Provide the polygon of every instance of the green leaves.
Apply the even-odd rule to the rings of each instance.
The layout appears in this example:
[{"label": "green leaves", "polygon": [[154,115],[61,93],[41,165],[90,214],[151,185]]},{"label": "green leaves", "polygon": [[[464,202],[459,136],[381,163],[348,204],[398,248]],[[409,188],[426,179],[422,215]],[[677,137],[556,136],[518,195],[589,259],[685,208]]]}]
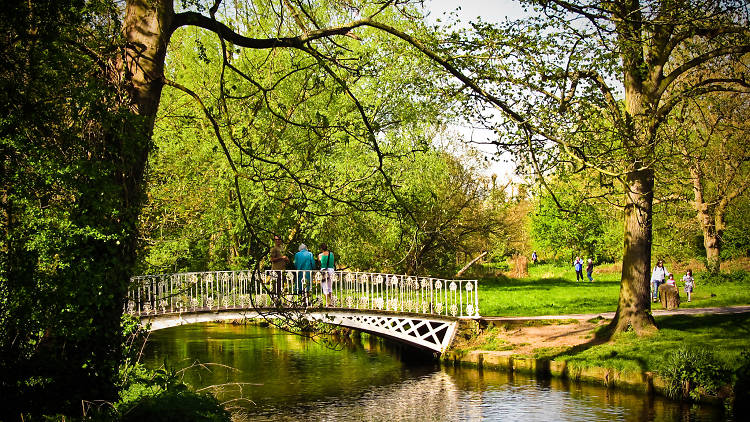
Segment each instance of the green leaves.
[{"label": "green leaves", "polygon": [[[132,260],[135,220],[140,201],[130,182],[138,176],[129,172],[131,162],[137,159],[130,146],[147,144],[134,125],[140,121],[131,115],[118,90],[110,84],[102,66],[117,49],[119,27],[112,15],[114,5],[107,1],[16,2],[0,12],[1,45],[5,58],[0,65],[0,115],[0,182],[2,218],[0,244],[0,317],[0,396],[17,407],[9,412],[65,412],[72,402],[79,410],[81,398],[112,398],[120,345],[119,319]],[[34,409],[22,408],[30,403],[39,403]]]},{"label": "green leaves", "polygon": [[601,194],[601,187],[579,174],[577,175],[559,175],[554,178],[550,177],[551,185],[555,193],[555,197],[540,188],[536,198],[530,226],[532,238],[538,247],[562,261],[569,262],[572,256],[581,255],[593,258],[595,262],[605,261],[613,262],[621,258],[622,252],[621,215],[619,211],[598,200]]},{"label": "green leaves", "polygon": [[727,369],[726,364],[717,360],[712,353],[704,349],[681,348],[677,350],[667,354],[663,366],[658,372],[669,381],[666,392],[669,397],[675,399],[689,399],[693,401],[698,401],[702,395],[715,396],[720,388],[731,383],[731,371]]}]

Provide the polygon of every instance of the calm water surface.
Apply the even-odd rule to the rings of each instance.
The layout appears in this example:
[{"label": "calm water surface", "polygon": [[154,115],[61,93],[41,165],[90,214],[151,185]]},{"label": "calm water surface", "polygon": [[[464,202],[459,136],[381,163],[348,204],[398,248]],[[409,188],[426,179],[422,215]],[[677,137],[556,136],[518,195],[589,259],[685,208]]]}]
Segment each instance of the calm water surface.
[{"label": "calm water surface", "polygon": [[430,356],[371,337],[345,344],[339,343],[339,350],[333,350],[320,343],[268,327],[208,323],[182,326],[151,333],[144,363],[151,367],[161,367],[166,360],[171,367],[184,370],[185,380],[196,389],[214,385],[221,401],[227,401],[254,420],[365,421],[459,421],[492,420],[515,421],[702,421],[727,420],[720,407],[682,405],[644,395],[608,390],[600,387],[557,380],[541,380],[502,372],[447,368],[433,362]]}]

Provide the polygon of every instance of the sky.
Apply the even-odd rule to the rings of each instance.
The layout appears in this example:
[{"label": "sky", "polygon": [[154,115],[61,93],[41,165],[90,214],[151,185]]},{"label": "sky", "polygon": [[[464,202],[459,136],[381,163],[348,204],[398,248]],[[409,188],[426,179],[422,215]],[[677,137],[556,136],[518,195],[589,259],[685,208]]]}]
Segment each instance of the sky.
[{"label": "sky", "polygon": [[485,21],[496,21],[506,18],[504,17],[517,18],[523,16],[523,11],[518,2],[509,0],[425,0],[425,7],[433,12],[431,18],[438,18],[445,12],[453,11],[460,7],[458,14],[462,20],[472,20],[479,16]]},{"label": "sky", "polygon": [[[434,22],[451,12],[455,11],[459,19],[463,21],[475,20],[479,17],[488,22],[494,22],[503,20],[507,17],[513,19],[524,16],[524,12],[517,1],[505,0],[425,0],[425,8],[430,11],[430,19]],[[503,184],[510,178],[519,181],[517,177],[513,177],[514,167],[509,156],[496,157],[494,146],[484,145],[475,145],[476,148],[485,153],[488,157],[492,156],[496,159],[491,161],[490,168],[484,173],[488,176],[494,174],[498,176],[498,184]],[[467,126],[457,125],[451,125],[448,131],[458,134],[467,140],[473,140],[479,142],[483,142],[494,137],[492,131],[481,129],[475,129]]]}]

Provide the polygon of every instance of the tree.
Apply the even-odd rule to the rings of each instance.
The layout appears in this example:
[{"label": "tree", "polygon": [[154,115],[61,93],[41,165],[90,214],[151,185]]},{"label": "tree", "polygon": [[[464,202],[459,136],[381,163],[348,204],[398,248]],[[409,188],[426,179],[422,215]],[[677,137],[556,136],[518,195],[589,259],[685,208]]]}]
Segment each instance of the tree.
[{"label": "tree", "polygon": [[[471,92],[467,99],[478,104],[477,117],[499,131],[516,135],[497,141],[498,145],[523,153],[538,176],[544,176],[555,163],[569,163],[601,174],[603,184],[618,183],[624,191],[624,249],[620,297],[616,316],[611,326],[615,332],[632,328],[640,334],[651,332],[656,326],[650,313],[649,286],[655,173],[664,161],[668,146],[664,132],[667,120],[684,101],[705,93],[747,89],[745,70],[738,62],[750,51],[747,8],[743,1],[575,1],[549,0],[524,3],[538,12],[536,16],[522,21],[499,24],[475,23],[471,35],[457,34],[447,40],[445,45],[455,51],[450,67],[476,76],[460,76]],[[737,63],[736,72],[715,77],[691,80],[689,76],[720,63]],[[492,123],[497,116],[482,109],[489,102],[506,118],[499,125]]]},{"label": "tree", "polygon": [[703,234],[706,266],[711,273],[718,273],[720,269],[722,248],[727,215],[732,205],[745,194],[750,186],[750,143],[748,139],[748,123],[746,117],[750,111],[750,94],[741,92],[724,92],[704,95],[684,104],[670,126],[673,130],[677,161],[669,165],[669,171],[678,177],[663,178],[670,191],[681,193],[687,185],[691,191],[687,196]]},{"label": "tree", "polygon": [[[389,63],[386,59],[396,53],[374,34],[360,33],[360,38],[337,41],[348,53],[345,72],[321,69],[316,58],[304,51],[237,51],[229,61],[224,61],[221,40],[199,28],[183,28],[172,35],[165,71],[170,83],[181,88],[164,91],[153,138],[158,149],[152,154],[149,175],[150,200],[142,221],[150,247],[149,261],[156,264],[170,261],[164,254],[152,254],[163,247],[168,255],[177,248],[191,254],[185,258],[211,255],[213,241],[226,242],[231,235],[231,249],[242,249],[245,265],[257,265],[266,257],[268,233],[280,233],[288,243],[320,241],[322,237],[336,248],[335,232],[349,232],[353,211],[381,221],[409,219],[415,204],[408,202],[406,186],[412,186],[404,166],[434,152],[428,142],[443,113],[436,100],[425,94],[424,74],[417,71],[420,57],[408,57]],[[254,17],[260,33],[277,26],[276,17]],[[190,263],[197,266],[238,265],[221,259],[209,264],[198,258]],[[198,186],[180,197],[169,195],[171,189],[185,192],[188,185]],[[377,130],[377,139],[372,139],[366,123]],[[368,114],[365,124],[361,116],[362,110]],[[246,213],[238,203],[243,197]],[[172,240],[155,242],[155,237]],[[206,178],[205,171],[217,177]]]},{"label": "tree", "polygon": [[118,86],[108,83],[112,68],[99,57],[117,51],[119,26],[114,6],[106,1],[14,1],[0,9],[0,50],[4,55],[0,68],[0,105],[3,117],[0,126],[0,373],[0,396],[4,397],[0,419],[16,420],[21,412],[77,412],[83,399],[115,398],[121,343],[120,317],[134,255],[135,221],[139,207],[138,192],[129,188],[132,144],[146,145],[148,141],[127,130],[137,122],[128,110]]}]

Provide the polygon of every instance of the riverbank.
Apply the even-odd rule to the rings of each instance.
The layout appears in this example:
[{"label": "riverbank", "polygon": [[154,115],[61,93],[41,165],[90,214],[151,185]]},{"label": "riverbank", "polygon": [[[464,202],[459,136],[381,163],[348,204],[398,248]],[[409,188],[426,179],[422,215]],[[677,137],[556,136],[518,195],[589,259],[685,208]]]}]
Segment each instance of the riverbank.
[{"label": "riverbank", "polygon": [[[610,315],[563,315],[543,317],[488,318],[472,323],[467,322],[455,340],[451,349],[442,355],[443,362],[450,365],[469,366],[530,374],[542,377],[552,376],[575,381],[591,382],[605,386],[666,395],[669,384],[664,376],[671,354],[681,349],[709,350],[727,371],[736,372],[746,358],[742,354],[750,349],[750,306],[728,308],[653,312],[661,330],[651,337],[638,337],[632,332],[623,333],[605,342],[596,335],[608,324]],[[731,395],[731,389],[722,388],[714,394],[701,397],[705,401],[721,401]]]}]

